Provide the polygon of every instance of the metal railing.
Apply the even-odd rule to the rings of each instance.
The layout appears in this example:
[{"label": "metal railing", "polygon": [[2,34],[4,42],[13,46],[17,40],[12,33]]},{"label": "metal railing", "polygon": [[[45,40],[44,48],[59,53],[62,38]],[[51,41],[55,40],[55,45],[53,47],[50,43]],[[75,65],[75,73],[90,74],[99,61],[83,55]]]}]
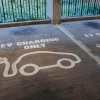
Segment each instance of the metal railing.
[{"label": "metal railing", "polygon": [[61,15],[64,17],[73,17],[88,16],[95,16],[100,15],[100,0],[61,0]]},{"label": "metal railing", "polygon": [[[44,20],[48,18],[52,18],[51,19],[53,23],[58,24],[60,21],[61,16],[64,17],[68,18],[69,17],[73,17],[90,16],[97,16],[99,15],[100,17],[100,0],[0,0],[0,23],[4,23],[17,22],[27,21],[36,20]],[[50,6],[50,7],[47,6],[51,5]]]},{"label": "metal railing", "polygon": [[0,0],[0,23],[16,22],[30,20],[38,20],[45,19],[47,18],[46,13],[46,0]]}]

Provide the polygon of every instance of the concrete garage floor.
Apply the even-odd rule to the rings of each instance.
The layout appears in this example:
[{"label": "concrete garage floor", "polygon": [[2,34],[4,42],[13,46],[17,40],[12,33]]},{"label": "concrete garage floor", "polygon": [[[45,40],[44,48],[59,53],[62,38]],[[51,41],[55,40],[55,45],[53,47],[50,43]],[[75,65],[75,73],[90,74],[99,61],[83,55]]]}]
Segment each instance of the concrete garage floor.
[{"label": "concrete garage floor", "polygon": [[[100,22],[99,20],[96,20],[92,21],[87,21],[67,23],[64,23],[59,26],[47,25],[39,25],[25,26],[12,28],[0,29],[0,100],[100,100],[100,67],[99,62],[100,48],[98,47],[100,42],[100,38],[99,34],[100,30]],[[81,42],[82,46],[79,46]],[[63,61],[60,63],[58,62]]]}]

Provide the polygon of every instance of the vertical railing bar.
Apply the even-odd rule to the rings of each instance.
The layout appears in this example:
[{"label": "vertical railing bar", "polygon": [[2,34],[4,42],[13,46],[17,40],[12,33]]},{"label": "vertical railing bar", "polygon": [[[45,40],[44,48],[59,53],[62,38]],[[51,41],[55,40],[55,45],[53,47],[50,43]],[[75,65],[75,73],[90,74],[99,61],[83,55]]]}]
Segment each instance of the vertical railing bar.
[{"label": "vertical railing bar", "polygon": [[63,1],[63,10],[64,16],[66,16],[65,9],[65,5],[67,5],[66,2],[64,4],[64,0]]},{"label": "vertical railing bar", "polygon": [[98,4],[97,2],[98,6],[98,15],[100,15],[100,2],[98,1],[97,0]]},{"label": "vertical railing bar", "polygon": [[34,0],[34,20],[36,17],[36,1]]},{"label": "vertical railing bar", "polygon": [[98,12],[100,16],[100,2],[98,0]]},{"label": "vertical railing bar", "polygon": [[[40,8],[39,10],[40,14],[40,19],[42,15],[42,7],[45,5],[42,5],[43,0],[38,1],[40,2],[40,6],[39,4]],[[45,14],[44,12],[44,15],[43,20],[45,18]],[[44,11],[45,12],[45,8]],[[44,3],[45,3],[45,2],[44,1]]]},{"label": "vertical railing bar", "polygon": [[82,2],[81,13],[81,17],[83,14],[83,2],[84,4],[83,0],[80,1],[82,1],[81,4]]},{"label": "vertical railing bar", "polygon": [[16,0],[16,4],[17,3],[15,7],[16,7],[17,13],[17,20],[16,18],[17,22],[19,18],[19,5],[17,1],[18,0]]},{"label": "vertical railing bar", "polygon": [[21,0],[20,1],[20,10],[22,21],[23,19],[22,8],[22,4]]},{"label": "vertical railing bar", "polygon": [[60,0],[60,6],[61,4],[60,8],[61,10],[60,14],[62,15],[62,0]]},{"label": "vertical railing bar", "polygon": [[[80,16],[80,7],[78,9],[78,16]],[[79,5],[77,6],[81,6],[80,5],[80,0],[79,1]]]},{"label": "vertical railing bar", "polygon": [[31,0],[32,9],[31,7],[32,15],[32,21],[34,17],[33,14],[34,13],[33,10],[34,12],[33,6],[34,8],[33,3],[34,5],[33,1],[35,0]]},{"label": "vertical railing bar", "polygon": [[10,21],[12,21],[12,11],[11,4],[11,0],[9,2],[9,11],[8,9],[10,17]]},{"label": "vertical railing bar", "polygon": [[87,4],[87,8],[86,6],[87,10],[86,14],[89,15],[89,4],[90,0],[86,2],[89,2]]},{"label": "vertical railing bar", "polygon": [[[27,0],[25,0],[24,5],[25,13],[25,18],[26,16],[25,20],[27,20],[29,15],[28,16],[27,4]],[[24,0],[23,0],[23,1],[24,1]]]},{"label": "vertical railing bar", "polygon": [[42,9],[42,12],[41,10],[43,18],[44,19],[46,15],[46,13],[45,15],[46,9],[45,5],[46,7],[46,0],[42,0],[42,7],[41,5]]},{"label": "vertical railing bar", "polygon": [[[68,8],[71,8],[70,7],[70,6],[69,3],[70,5],[70,0],[68,0]],[[70,14],[69,9],[68,10],[68,16],[70,16]]]},{"label": "vertical railing bar", "polygon": [[72,13],[73,7],[72,2],[74,1],[72,0],[71,1],[71,13],[72,11],[71,16],[73,16],[73,11]]},{"label": "vertical railing bar", "polygon": [[68,4],[68,0],[65,5],[66,5],[64,9],[65,15],[68,16],[68,10],[66,13],[66,9],[68,9],[68,5],[67,2]]},{"label": "vertical railing bar", "polygon": [[[17,15],[16,4],[16,0],[14,0],[13,8],[15,9],[13,9],[14,11],[15,23],[16,21]],[[15,12],[16,12],[16,13],[15,14]]]},{"label": "vertical railing bar", "polygon": [[74,11],[75,15],[76,17],[77,15],[76,14],[77,10],[76,5],[77,7],[77,0],[75,2],[75,13]]},{"label": "vertical railing bar", "polygon": [[39,17],[38,14],[38,0],[37,1],[37,5],[36,3],[37,7],[37,19]]},{"label": "vertical railing bar", "polygon": [[43,18],[44,20],[45,17],[45,9],[46,11],[45,7],[45,3],[46,5],[45,0],[42,0],[42,5],[41,6],[42,12],[41,10]]},{"label": "vertical railing bar", "polygon": [[19,21],[19,15],[20,17],[19,8],[19,2],[16,0],[17,4],[16,6],[17,12],[17,21]]},{"label": "vertical railing bar", "polygon": [[6,19],[5,14],[3,1],[5,0],[1,0],[3,13],[3,18],[4,20],[3,21],[7,20]]},{"label": "vertical railing bar", "polygon": [[47,1],[45,0],[45,6],[44,4],[45,8],[45,20],[47,17],[46,13],[47,9],[46,11],[47,4]]},{"label": "vertical railing bar", "polygon": [[27,8],[28,14],[27,12],[28,15],[27,20],[31,19],[30,18],[30,12],[29,5],[30,7],[29,3],[29,0],[27,0],[27,4],[26,2],[27,6]]},{"label": "vertical railing bar", "polygon": [[37,2],[36,4],[37,0],[35,0],[34,2],[35,6],[34,4],[35,8],[35,20],[37,16],[37,5],[36,7]]},{"label": "vertical railing bar", "polygon": [[97,0],[95,0],[94,10],[95,8],[96,10],[95,15],[97,15]]},{"label": "vertical railing bar", "polygon": [[87,8],[87,3],[85,1],[84,6],[84,15],[88,14],[87,13],[87,9],[86,6]]},{"label": "vertical railing bar", "polygon": [[15,2],[13,6],[14,10],[13,8],[14,11],[15,23],[17,18],[17,13],[16,4],[17,6],[16,0],[14,0]]},{"label": "vertical railing bar", "polygon": [[[63,7],[63,12],[64,16],[66,16],[65,11],[65,9],[64,0],[62,1]],[[67,12],[67,11],[66,10],[66,12]]]},{"label": "vertical railing bar", "polygon": [[10,5],[9,7],[10,3],[9,0],[7,6],[6,4],[7,8],[8,8],[6,14],[7,12],[8,17],[7,17],[9,21],[11,20],[10,11]]},{"label": "vertical railing bar", "polygon": [[23,7],[24,14],[23,12],[24,16],[24,20],[26,20],[26,16],[27,18],[26,13],[26,8],[25,1],[27,0],[23,1],[25,0],[22,1],[23,5],[22,3]]},{"label": "vertical railing bar", "polygon": [[90,1],[90,7],[91,9],[92,8],[91,10],[90,8],[90,15],[91,17],[93,15],[93,4],[92,4],[93,2],[94,4],[96,3],[91,0]]},{"label": "vertical railing bar", "polygon": [[74,17],[74,13],[75,5],[75,0],[73,0],[74,4],[73,2],[73,15]]},{"label": "vertical railing bar", "polygon": [[72,7],[71,2],[73,0],[70,0],[70,8],[69,6],[70,10],[70,15],[72,18],[72,12],[71,11]]},{"label": "vertical railing bar", "polygon": [[64,5],[63,4],[63,0],[61,0],[61,12],[63,17],[64,15],[63,11],[64,11],[63,7]]},{"label": "vertical railing bar", "polygon": [[65,7],[64,0],[63,1],[63,11],[64,17],[66,15],[65,12]]},{"label": "vertical railing bar", "polygon": [[[41,0],[37,1],[39,2],[39,6],[37,7],[39,8],[40,8],[40,9],[39,9],[38,10],[39,14],[38,12],[39,16],[39,18],[41,18],[41,4]],[[45,10],[45,9],[44,8],[44,10]]]},{"label": "vertical railing bar", "polygon": [[12,18],[14,19],[12,19],[15,23],[15,19],[14,12],[13,10],[14,10],[12,0],[11,0],[11,4],[12,12]]},{"label": "vertical railing bar", "polygon": [[75,16],[73,15],[74,5],[74,1],[72,0],[71,4],[72,8],[72,16]]},{"label": "vertical railing bar", "polygon": [[[38,3],[40,2],[40,6],[39,4],[38,7],[39,8],[41,9],[38,9],[38,13],[39,15],[38,14],[39,18],[41,18],[42,10],[41,10],[43,5],[41,4],[42,2],[42,0],[39,0]],[[44,19],[45,14],[43,17]],[[44,11],[45,13],[45,8]]]},{"label": "vertical railing bar", "polygon": [[42,10],[41,12],[44,20],[45,17],[45,10],[46,12],[45,6],[46,2],[45,4],[45,0],[42,0],[42,7],[41,5],[42,9],[41,7]]},{"label": "vertical railing bar", "polygon": [[[39,9],[38,10],[39,18],[41,18],[41,4],[41,2],[40,4],[41,0],[37,1],[39,2],[39,6],[37,7],[39,8],[40,8],[40,9]],[[45,9],[44,8],[44,10],[45,10]]]},{"label": "vertical railing bar", "polygon": [[[64,12],[63,12],[66,17],[65,9],[67,4],[64,2],[64,0],[63,1],[63,8]],[[66,5],[65,6],[65,4],[66,4]]]},{"label": "vertical railing bar", "polygon": [[[2,5],[0,5],[0,13],[1,11],[0,16],[1,16],[0,19],[1,23],[0,21],[1,24],[3,19],[2,18]],[[0,4],[2,4],[1,1],[2,0],[0,0]]]},{"label": "vertical railing bar", "polygon": [[[2,16],[1,5],[0,7],[0,13],[1,11],[0,16],[0,24],[2,21]],[[0,4],[1,4],[1,3],[0,2]]]},{"label": "vertical railing bar", "polygon": [[7,1],[5,1],[5,6],[6,4],[5,9],[5,13],[6,11],[5,15],[6,13],[6,17],[7,21],[8,19],[7,7]]},{"label": "vertical railing bar", "polygon": [[98,0],[96,0],[97,11],[97,15],[99,15],[98,12],[98,2],[99,4]]},{"label": "vertical railing bar", "polygon": [[30,4],[30,0],[28,0],[29,8],[29,16],[31,20],[31,10],[30,12],[31,9]]}]

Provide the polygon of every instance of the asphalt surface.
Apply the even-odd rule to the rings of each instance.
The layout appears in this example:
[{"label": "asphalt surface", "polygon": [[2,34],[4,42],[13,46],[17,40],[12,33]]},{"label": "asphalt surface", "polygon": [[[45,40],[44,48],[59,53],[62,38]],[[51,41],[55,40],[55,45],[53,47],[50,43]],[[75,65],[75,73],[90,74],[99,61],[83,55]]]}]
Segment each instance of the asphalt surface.
[{"label": "asphalt surface", "polygon": [[[100,65],[75,43],[58,28],[56,26],[50,25],[33,25],[31,26],[25,26],[12,28],[0,29],[0,100],[100,100]],[[86,37],[83,35],[88,33],[92,34],[97,33],[99,34],[100,28],[99,30],[100,25],[98,20],[94,21],[90,21],[67,23],[62,24],[61,26],[63,27],[74,35],[75,39],[79,40],[85,45],[92,50],[90,52],[99,57],[100,53],[100,49],[95,46],[100,43],[100,39],[99,36],[95,36],[92,41],[91,38],[90,40],[91,36],[90,37]],[[65,60],[61,62],[63,63],[61,64],[66,68],[63,68],[57,63],[61,60]],[[16,65],[16,70],[15,68],[13,72],[13,69]],[[36,69],[36,71],[35,68],[39,68],[40,70]],[[33,67],[32,68],[33,64],[36,67]],[[56,65],[56,67],[50,67],[53,66]],[[34,75],[34,69],[35,71],[36,72]]]}]

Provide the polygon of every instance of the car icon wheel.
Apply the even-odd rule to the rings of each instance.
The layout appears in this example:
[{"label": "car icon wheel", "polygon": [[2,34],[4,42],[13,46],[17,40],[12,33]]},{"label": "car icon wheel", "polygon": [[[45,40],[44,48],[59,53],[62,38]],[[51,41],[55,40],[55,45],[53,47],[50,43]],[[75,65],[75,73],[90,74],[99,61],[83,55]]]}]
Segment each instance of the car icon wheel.
[{"label": "car icon wheel", "polygon": [[[19,70],[20,73],[25,76],[31,76],[37,74],[39,71],[39,66],[35,64],[25,64],[27,65],[23,65]],[[29,67],[33,67],[35,69],[31,72],[26,72],[25,69]]]},{"label": "car icon wheel", "polygon": [[[58,59],[57,63],[60,68],[66,69],[70,69],[75,67],[75,62],[70,59],[66,58],[63,58],[59,60]],[[66,65],[62,62],[69,63],[71,64]]]}]

